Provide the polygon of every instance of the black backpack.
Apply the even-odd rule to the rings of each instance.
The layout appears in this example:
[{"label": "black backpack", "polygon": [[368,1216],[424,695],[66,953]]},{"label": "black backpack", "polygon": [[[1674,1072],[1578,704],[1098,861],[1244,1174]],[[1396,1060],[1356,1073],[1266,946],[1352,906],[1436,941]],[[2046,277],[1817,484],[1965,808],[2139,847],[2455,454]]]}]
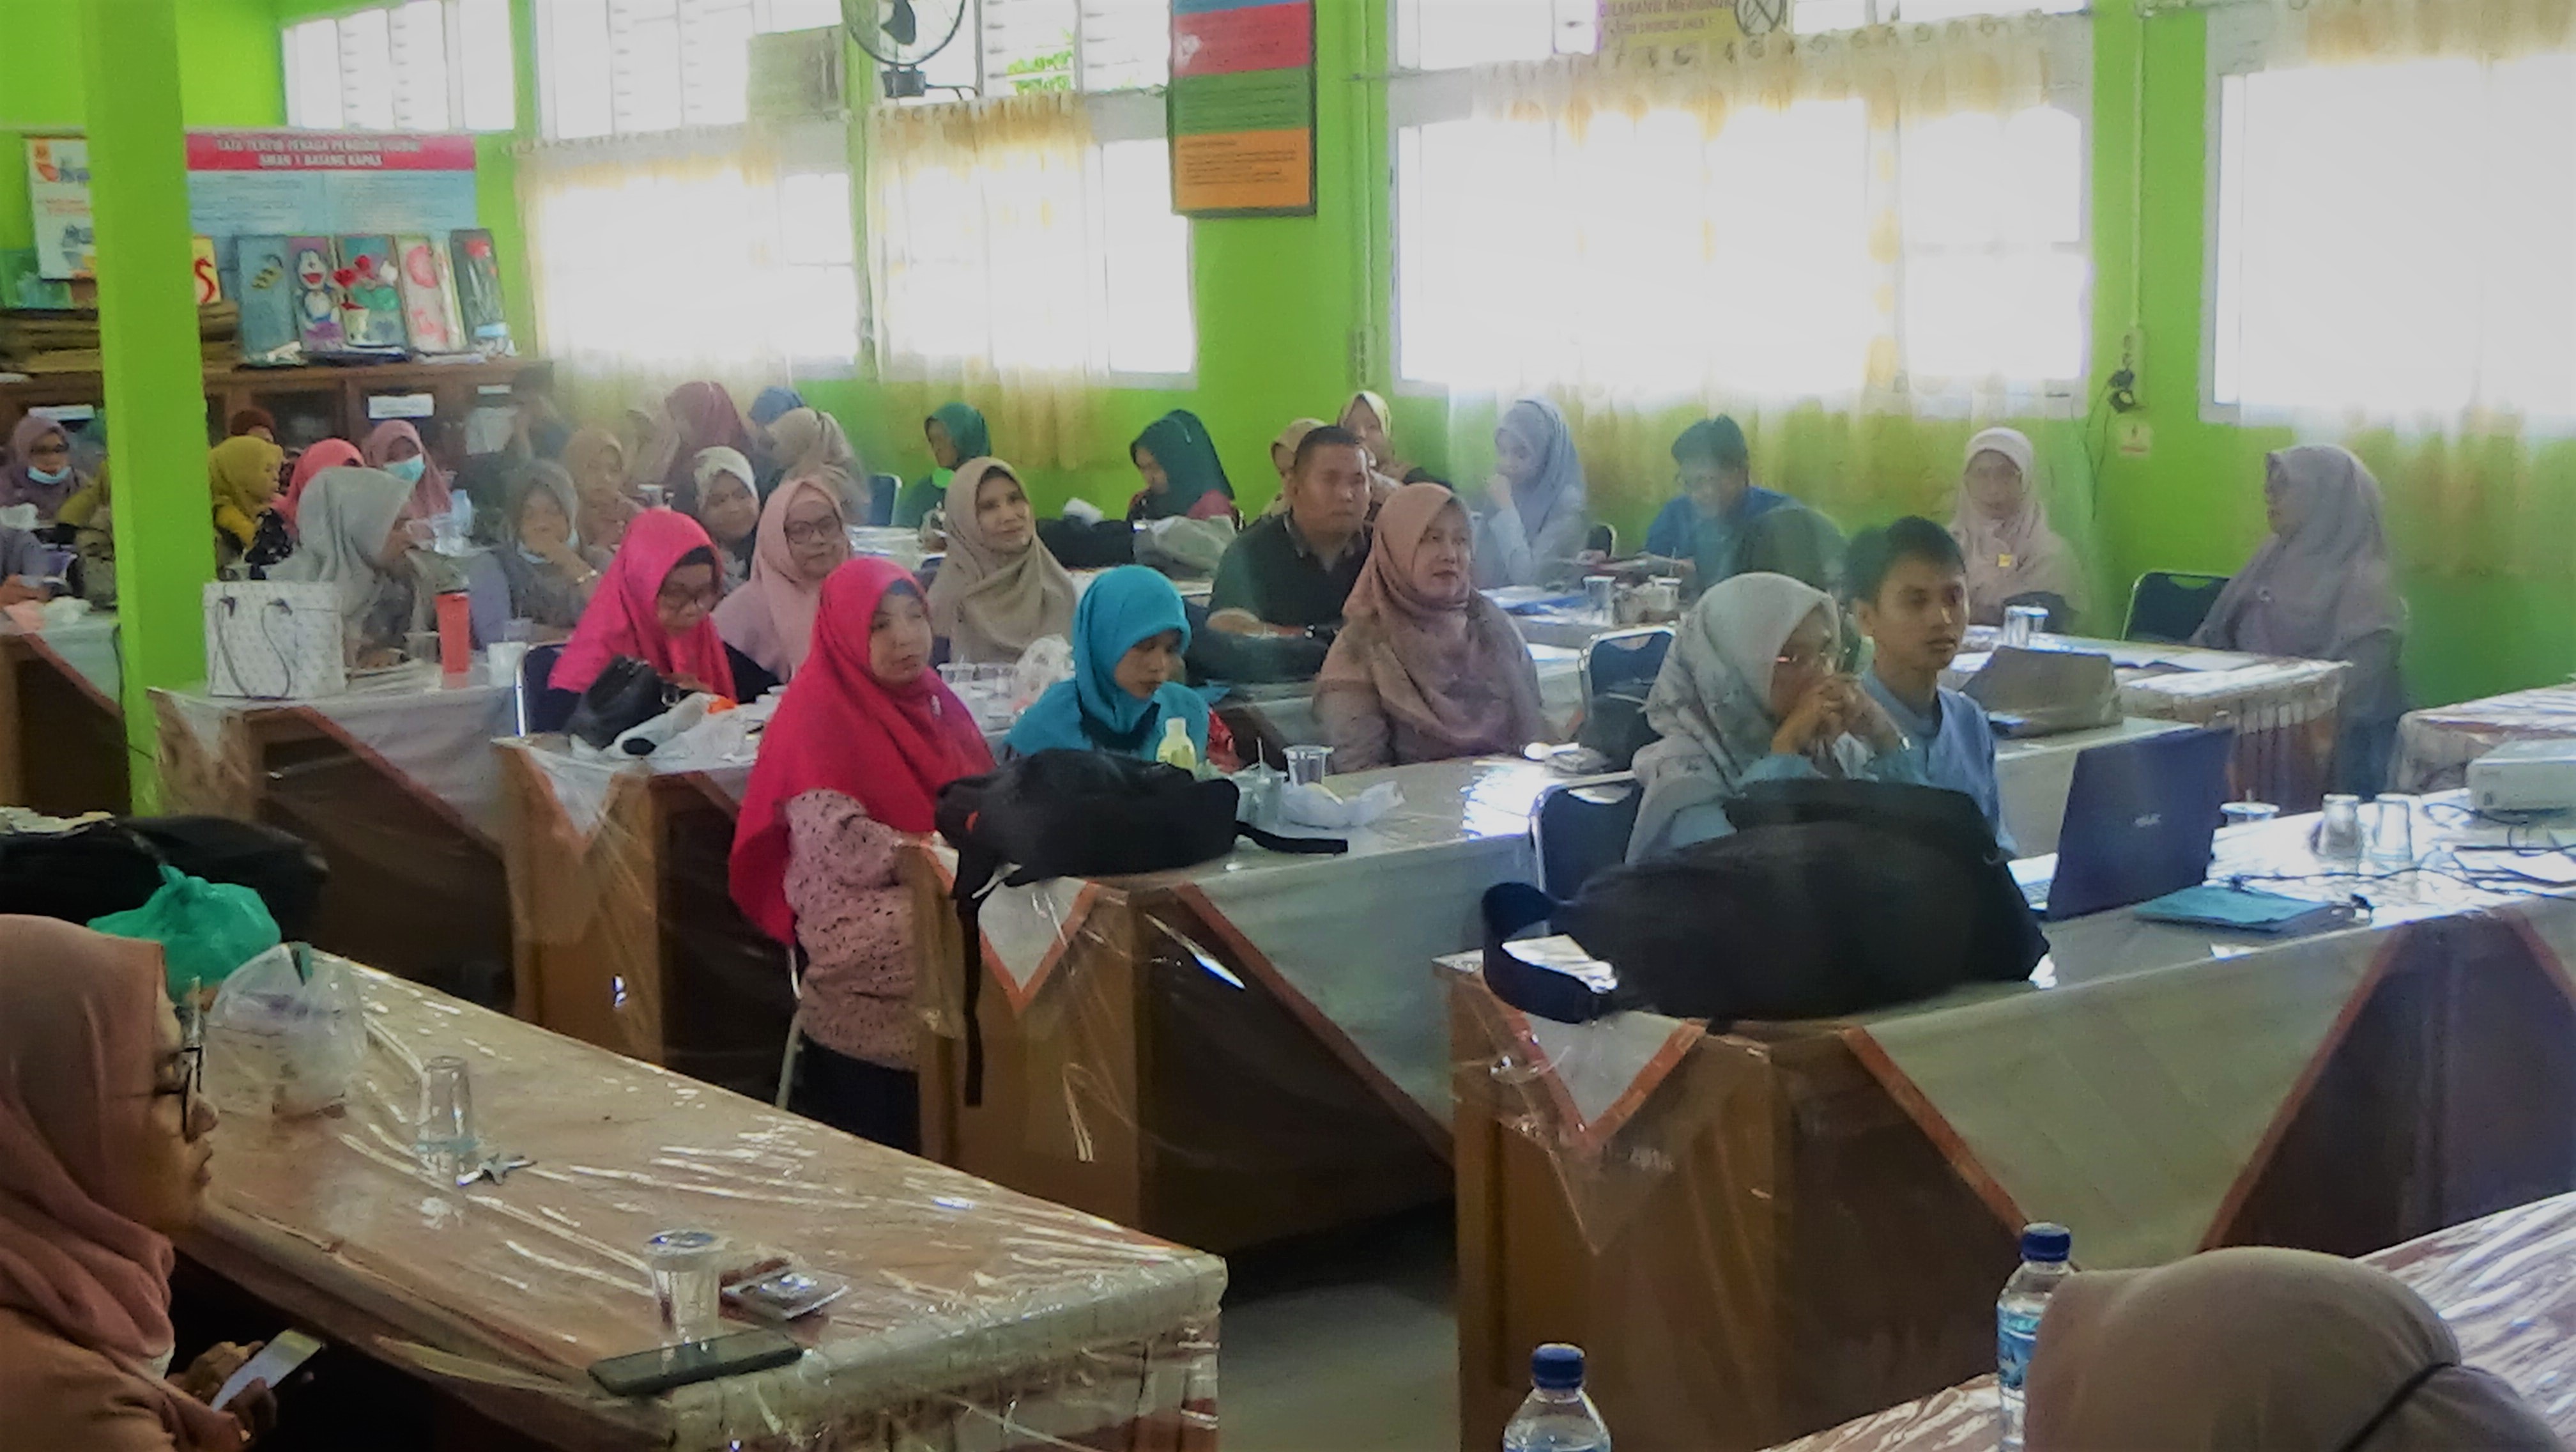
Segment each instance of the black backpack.
[{"label": "black backpack", "polygon": [[49,917],[84,925],[99,917],[140,907],[163,885],[160,870],[164,863],[208,882],[248,886],[258,893],[287,941],[307,938],[328,872],[323,860],[298,837],[264,826],[209,815],[105,820],[62,834],[0,835],[0,913]]},{"label": "black backpack", "polygon": [[[2049,947],[1974,802],[1942,789],[1863,781],[1785,781],[1754,784],[1727,804],[1736,833],[1595,876],[1571,904],[1557,905],[1533,887],[1506,884],[1486,894],[1486,978],[1497,995],[1522,1010],[1568,1023],[1630,1008],[1725,1024],[1838,1017],[1930,998],[1964,982],[2024,980]],[[1608,992],[1517,958],[1504,943],[1513,932],[1548,920],[1618,972],[1619,984]]]},{"label": "black backpack", "polygon": [[1346,841],[1281,837],[1237,822],[1239,793],[1230,779],[1199,780],[1179,768],[1103,752],[1055,749],[1016,759],[993,773],[951,782],[941,789],[935,811],[936,828],[959,854],[953,896],[963,937],[967,1106],[982,1104],[983,1048],[977,1015],[984,975],[979,911],[995,884],[1019,886],[1060,877],[1114,877],[1180,869],[1222,857],[1240,836],[1276,852],[1331,856],[1348,851]]}]

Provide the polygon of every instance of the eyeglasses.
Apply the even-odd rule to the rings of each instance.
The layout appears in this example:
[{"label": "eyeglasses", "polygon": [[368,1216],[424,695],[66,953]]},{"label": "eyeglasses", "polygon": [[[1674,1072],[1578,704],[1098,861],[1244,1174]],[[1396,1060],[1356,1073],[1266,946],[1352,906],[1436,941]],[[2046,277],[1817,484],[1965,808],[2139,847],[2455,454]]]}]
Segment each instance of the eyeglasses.
[{"label": "eyeglasses", "polygon": [[183,1134],[194,1139],[194,1110],[202,1091],[204,1053],[202,1013],[191,1003],[180,1010],[183,1042],[177,1056],[180,1074],[179,1083],[173,1088],[155,1088],[154,1097],[174,1094],[180,1099]]},{"label": "eyeglasses", "polygon": [[1806,651],[1785,649],[1774,659],[1775,670],[1816,671],[1825,669],[1832,658],[1833,647],[1829,644]]},{"label": "eyeglasses", "polygon": [[700,590],[665,584],[657,594],[657,604],[664,608],[677,609],[695,605],[711,608],[721,600],[720,588],[712,585]]},{"label": "eyeglasses", "polygon": [[786,540],[792,545],[806,545],[827,542],[842,534],[841,527],[831,520],[800,522],[791,521],[786,523],[783,530]]}]

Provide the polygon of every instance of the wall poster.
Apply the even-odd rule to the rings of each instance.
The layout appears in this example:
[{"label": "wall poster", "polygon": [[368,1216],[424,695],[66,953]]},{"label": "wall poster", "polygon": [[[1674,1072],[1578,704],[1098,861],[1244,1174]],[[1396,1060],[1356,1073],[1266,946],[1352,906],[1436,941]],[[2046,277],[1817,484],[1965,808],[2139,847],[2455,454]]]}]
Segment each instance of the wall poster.
[{"label": "wall poster", "polygon": [[1200,217],[1313,215],[1315,208],[1315,52],[1313,0],[1172,0],[1173,74],[1167,98],[1174,212]]}]

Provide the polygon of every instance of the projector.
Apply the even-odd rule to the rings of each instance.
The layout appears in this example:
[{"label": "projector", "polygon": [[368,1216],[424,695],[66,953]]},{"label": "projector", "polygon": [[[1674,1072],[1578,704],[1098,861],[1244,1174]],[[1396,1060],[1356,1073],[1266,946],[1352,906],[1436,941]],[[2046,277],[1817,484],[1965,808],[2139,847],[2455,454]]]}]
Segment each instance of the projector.
[{"label": "projector", "polygon": [[2467,765],[2466,782],[2475,808],[2482,813],[2533,813],[2576,809],[2576,739],[2512,741]]}]

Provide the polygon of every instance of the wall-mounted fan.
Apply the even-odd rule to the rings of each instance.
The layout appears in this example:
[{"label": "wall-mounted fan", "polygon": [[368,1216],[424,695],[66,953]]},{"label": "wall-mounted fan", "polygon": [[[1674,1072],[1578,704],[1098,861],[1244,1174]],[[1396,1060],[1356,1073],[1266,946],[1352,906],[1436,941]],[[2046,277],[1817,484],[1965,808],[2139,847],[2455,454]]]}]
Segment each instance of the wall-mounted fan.
[{"label": "wall-mounted fan", "polygon": [[924,96],[929,86],[922,67],[957,39],[973,0],[841,0],[844,25],[856,46],[880,64],[883,94],[889,99],[909,99]]}]

